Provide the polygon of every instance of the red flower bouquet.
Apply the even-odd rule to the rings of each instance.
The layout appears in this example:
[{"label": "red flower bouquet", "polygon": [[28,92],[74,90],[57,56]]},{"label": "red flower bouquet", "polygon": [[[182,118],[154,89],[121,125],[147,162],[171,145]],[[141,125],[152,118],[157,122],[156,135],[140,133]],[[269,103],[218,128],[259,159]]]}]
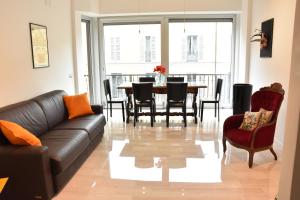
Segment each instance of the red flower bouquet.
[{"label": "red flower bouquet", "polygon": [[166,67],[163,66],[163,65],[159,65],[154,68],[154,72],[158,72],[160,74],[164,75],[166,72]]}]

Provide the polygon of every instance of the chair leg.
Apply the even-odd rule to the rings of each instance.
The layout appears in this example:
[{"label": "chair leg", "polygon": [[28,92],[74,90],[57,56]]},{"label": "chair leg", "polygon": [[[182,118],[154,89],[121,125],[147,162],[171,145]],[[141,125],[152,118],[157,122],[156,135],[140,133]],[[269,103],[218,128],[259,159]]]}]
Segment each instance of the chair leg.
[{"label": "chair leg", "polygon": [[184,125],[184,127],[187,127],[187,123],[186,112],[186,106],[184,106],[183,111]]},{"label": "chair leg", "polygon": [[275,160],[277,160],[277,156],[272,146],[270,149],[270,150],[273,155]]},{"label": "chair leg", "polygon": [[107,121],[109,117],[108,113],[109,107],[109,103],[106,104],[107,116]]},{"label": "chair leg", "polygon": [[137,118],[137,108],[135,106],[134,111],[134,121],[133,119],[134,123],[134,128],[136,126]]},{"label": "chair leg", "polygon": [[170,109],[168,105],[167,104],[167,108],[165,109],[167,109],[166,118],[166,126],[169,127],[169,113]]},{"label": "chair leg", "polygon": [[154,117],[153,112],[154,114],[153,109],[153,105],[150,105],[150,115],[151,123],[151,127],[153,127],[153,115]]},{"label": "chair leg", "polygon": [[224,136],[222,140],[223,144],[223,153],[225,153],[227,149],[226,142],[226,140]]},{"label": "chair leg", "polygon": [[124,102],[122,102],[122,112],[123,122],[125,122],[125,113],[124,106]]},{"label": "chair leg", "polygon": [[220,121],[220,106],[218,101],[217,106],[218,104],[217,110],[218,108],[218,121]]},{"label": "chair leg", "polygon": [[214,104],[214,109],[215,117],[217,117],[217,103]]},{"label": "chair leg", "polygon": [[203,120],[203,114],[204,106],[204,102],[202,102],[201,109],[201,123]]},{"label": "chair leg", "polygon": [[202,103],[203,102],[199,101],[199,117],[201,117],[201,107]]},{"label": "chair leg", "polygon": [[249,160],[248,164],[249,168],[252,168],[253,164],[254,151],[253,153],[253,151],[249,151]]},{"label": "chair leg", "polygon": [[156,104],[154,100],[153,106],[154,114],[153,119],[154,117],[154,122],[156,122],[155,115],[156,117]]},{"label": "chair leg", "polygon": [[112,103],[110,103],[110,117],[112,117]]}]

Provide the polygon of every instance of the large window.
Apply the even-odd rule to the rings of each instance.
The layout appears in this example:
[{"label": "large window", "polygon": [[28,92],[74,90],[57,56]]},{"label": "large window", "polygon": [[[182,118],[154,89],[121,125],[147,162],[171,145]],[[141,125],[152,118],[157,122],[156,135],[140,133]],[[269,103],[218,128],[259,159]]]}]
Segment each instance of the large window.
[{"label": "large window", "polygon": [[231,72],[232,60],[232,22],[175,22],[169,24],[169,50],[170,54],[169,61],[169,73],[172,74],[223,74],[227,74]]},{"label": "large window", "polygon": [[161,52],[161,35],[160,24],[139,24],[117,25],[113,25],[104,25],[105,62],[106,66],[106,74],[109,75],[118,73],[119,74],[139,74],[152,73],[154,66],[160,64],[161,60],[160,58]]}]

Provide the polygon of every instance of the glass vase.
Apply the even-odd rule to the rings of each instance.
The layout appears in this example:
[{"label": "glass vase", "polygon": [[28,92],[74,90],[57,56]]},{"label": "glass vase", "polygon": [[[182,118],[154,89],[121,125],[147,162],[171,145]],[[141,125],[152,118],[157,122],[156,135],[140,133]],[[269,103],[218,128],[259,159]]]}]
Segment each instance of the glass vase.
[{"label": "glass vase", "polygon": [[165,75],[158,73],[155,79],[156,83],[156,85],[164,85],[166,80],[166,79]]}]

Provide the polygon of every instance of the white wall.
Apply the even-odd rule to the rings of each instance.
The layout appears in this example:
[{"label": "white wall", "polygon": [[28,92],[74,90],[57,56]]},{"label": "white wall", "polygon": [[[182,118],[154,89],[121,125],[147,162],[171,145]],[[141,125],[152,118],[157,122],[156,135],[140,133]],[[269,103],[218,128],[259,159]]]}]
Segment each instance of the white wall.
[{"label": "white wall", "polygon": [[285,123],[287,108],[289,83],[291,64],[292,47],[295,6],[295,0],[253,0],[252,15],[252,30],[259,29],[261,28],[261,22],[274,17],[273,46],[273,53],[272,58],[260,58],[259,53],[260,50],[259,43],[251,43],[250,72],[249,82],[254,85],[254,92],[263,86],[267,86],[274,82],[281,82],[286,92],[285,99],[282,105],[278,118],[275,137],[280,144],[283,143],[285,132]]},{"label": "white wall", "polygon": [[[184,0],[120,0],[99,0],[99,10],[100,14],[102,14],[139,13],[171,12],[183,12],[184,8]],[[186,11],[205,12],[212,12],[216,11],[220,12],[229,11],[240,11],[242,5],[241,0],[185,0]]]},{"label": "white wall", "polygon": [[[1,26],[0,37],[0,88],[1,94],[0,103],[0,107],[9,104],[33,97],[47,91],[57,89],[61,89],[65,90],[69,93],[74,93],[74,81],[72,77],[73,73],[72,43],[71,20],[71,5],[70,0],[28,0],[24,1],[14,0],[1,0],[0,7],[0,22]],[[35,23],[47,26],[48,34],[49,53],[50,67],[41,69],[33,69],[32,63],[29,26],[29,22]]]},{"label": "white wall", "polygon": [[[299,91],[300,81],[300,24],[300,1],[297,0],[296,15],[295,19],[294,36],[293,46],[292,61],[290,76],[289,92],[287,114],[286,120],[285,137],[283,157],[283,162],[281,170],[281,174],[279,192],[279,199],[289,199],[294,200],[299,199],[299,181],[300,179],[299,174],[300,168],[294,168],[294,166],[299,166],[299,156],[300,148],[298,135],[300,134],[298,125],[300,109],[300,95]],[[293,178],[293,196],[291,196],[291,186],[292,180]],[[295,158],[295,153],[296,147],[298,153]],[[298,147],[297,144],[297,139],[298,141]],[[292,179],[293,174],[294,176]]]}]

